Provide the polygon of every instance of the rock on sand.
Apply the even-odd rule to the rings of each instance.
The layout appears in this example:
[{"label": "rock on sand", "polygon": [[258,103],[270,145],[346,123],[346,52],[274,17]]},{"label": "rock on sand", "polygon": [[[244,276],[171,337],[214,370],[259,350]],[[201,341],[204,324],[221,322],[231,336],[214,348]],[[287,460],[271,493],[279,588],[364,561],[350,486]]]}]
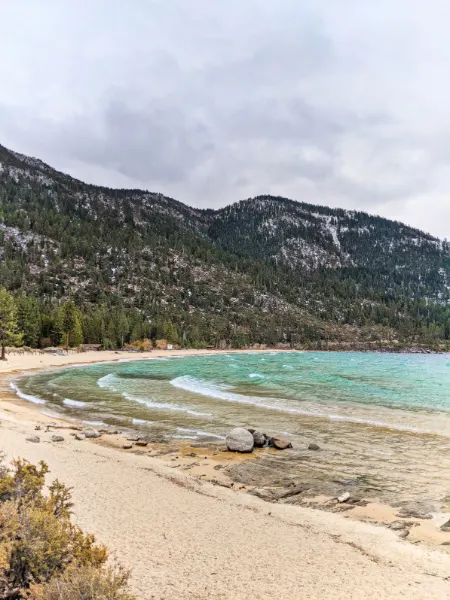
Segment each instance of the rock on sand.
[{"label": "rock on sand", "polygon": [[247,452],[252,452],[254,445],[254,439],[252,434],[247,430],[243,428],[235,428],[227,435],[226,440],[227,447],[229,451],[246,453]]}]

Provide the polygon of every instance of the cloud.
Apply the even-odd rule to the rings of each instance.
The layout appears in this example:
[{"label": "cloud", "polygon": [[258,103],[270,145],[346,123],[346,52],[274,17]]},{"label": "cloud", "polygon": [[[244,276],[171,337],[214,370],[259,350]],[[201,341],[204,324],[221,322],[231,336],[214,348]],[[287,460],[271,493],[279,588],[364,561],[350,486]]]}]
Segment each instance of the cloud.
[{"label": "cloud", "polygon": [[83,180],[111,186],[142,187],[166,193],[192,205],[214,207],[262,193],[282,194],[299,200],[369,211],[422,227],[437,235],[450,237],[449,200],[450,117],[447,106],[449,92],[446,24],[450,11],[443,0],[431,0],[429,4],[380,0],[376,4],[323,0],[245,0],[214,3],[207,0],[135,1],[127,6],[118,0],[87,1],[43,0],[39,3],[19,0],[0,6],[0,52],[9,59],[0,63],[2,98],[0,106],[0,143],[39,157]]}]

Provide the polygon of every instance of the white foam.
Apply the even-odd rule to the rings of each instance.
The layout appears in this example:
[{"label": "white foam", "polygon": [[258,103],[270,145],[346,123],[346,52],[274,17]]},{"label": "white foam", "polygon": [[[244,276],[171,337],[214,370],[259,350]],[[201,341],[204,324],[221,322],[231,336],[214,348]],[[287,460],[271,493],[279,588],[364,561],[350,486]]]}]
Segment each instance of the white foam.
[{"label": "white foam", "polygon": [[11,388],[17,396],[23,399],[33,403],[42,405],[47,403],[44,399],[31,395],[23,393],[17,386],[17,385],[12,382],[10,382],[10,386]]},{"label": "white foam", "polygon": [[132,420],[132,424],[134,425],[138,425],[151,424],[154,422],[146,420],[145,419],[141,419],[133,418]]},{"label": "white foam", "polygon": [[252,373],[247,377],[252,378],[259,378],[264,379],[265,377],[264,375],[257,373]]},{"label": "white foam", "polygon": [[75,400],[69,398],[65,398],[63,401],[63,403],[64,405],[72,407],[79,408],[86,406],[86,403],[81,401]]},{"label": "white foam", "polygon": [[188,408],[181,406],[173,404],[161,402],[156,402],[148,398],[144,398],[136,396],[123,392],[122,395],[125,399],[137,402],[146,406],[151,409],[158,409],[169,410],[177,412],[184,412],[190,414],[194,416],[201,416],[212,417],[211,413],[204,413],[192,410]]},{"label": "white foam", "polygon": [[115,374],[111,373],[107,375],[102,377],[97,380],[97,385],[101,388],[107,388],[112,387],[112,383],[117,379]]},{"label": "white foam", "polygon": [[[274,398],[266,398],[262,399],[255,396],[246,396],[227,391],[223,388],[225,387],[189,376],[182,376],[172,380],[170,383],[174,386],[194,393],[229,402],[236,402],[259,407],[263,409],[282,411],[288,413],[323,418],[331,420],[341,421],[408,432],[427,433],[431,432],[409,427],[345,415],[332,414],[318,410],[304,410],[290,407],[282,404],[282,400]],[[266,400],[271,400],[275,404],[268,404]]]},{"label": "white foam", "polygon": [[211,433],[206,431],[178,427],[177,430],[178,431],[195,434],[196,436],[205,437],[211,437],[219,439],[225,439],[225,436],[220,435]]}]

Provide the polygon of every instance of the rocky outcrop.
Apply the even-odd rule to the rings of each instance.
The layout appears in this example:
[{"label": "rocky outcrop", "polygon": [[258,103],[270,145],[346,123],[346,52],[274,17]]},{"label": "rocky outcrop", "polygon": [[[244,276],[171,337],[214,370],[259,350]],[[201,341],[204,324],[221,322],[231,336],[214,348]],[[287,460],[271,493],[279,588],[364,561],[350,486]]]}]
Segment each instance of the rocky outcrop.
[{"label": "rocky outcrop", "polygon": [[245,453],[252,452],[254,447],[254,440],[253,436],[247,429],[241,428],[235,428],[227,435],[226,440],[226,444],[229,451]]}]

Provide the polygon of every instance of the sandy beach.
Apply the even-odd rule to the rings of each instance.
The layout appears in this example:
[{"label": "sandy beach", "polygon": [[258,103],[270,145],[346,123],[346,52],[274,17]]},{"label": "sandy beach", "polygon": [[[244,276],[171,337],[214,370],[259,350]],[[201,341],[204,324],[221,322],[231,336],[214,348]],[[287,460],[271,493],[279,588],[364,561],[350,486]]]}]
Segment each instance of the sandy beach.
[{"label": "sandy beach", "polygon": [[[10,356],[8,361],[0,364],[1,381],[0,418],[0,450],[6,452],[8,459],[23,457],[34,462],[45,459],[51,469],[50,475],[73,487],[75,521],[109,547],[116,560],[132,570],[133,589],[139,599],[178,600],[188,599],[231,600],[247,599],[398,598],[450,598],[450,556],[445,551],[401,540],[394,531],[340,515],[298,506],[267,503],[238,489],[232,489],[201,480],[198,468],[182,471],[182,456],[155,457],[152,447],[127,453],[103,441],[75,441],[68,430],[58,429],[66,440],[60,444],[51,442],[52,431],[46,432],[45,425],[55,420],[40,413],[38,408],[14,397],[9,387],[10,378],[26,371],[105,361],[175,355],[202,354],[198,351],[173,352],[155,351],[148,355],[135,356],[128,353],[94,352],[64,356],[40,355]],[[194,458],[211,466],[215,458],[205,451]],[[26,437],[36,433],[36,425],[41,427],[39,445],[26,441]]]}]

